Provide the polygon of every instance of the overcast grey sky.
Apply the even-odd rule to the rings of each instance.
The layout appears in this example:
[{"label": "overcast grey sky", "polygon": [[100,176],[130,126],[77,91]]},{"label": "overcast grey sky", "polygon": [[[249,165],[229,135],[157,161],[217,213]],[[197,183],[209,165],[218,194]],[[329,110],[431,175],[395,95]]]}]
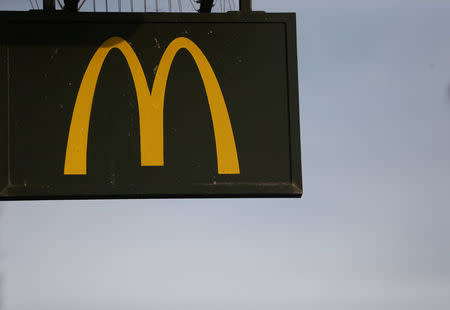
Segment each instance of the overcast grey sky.
[{"label": "overcast grey sky", "polygon": [[[231,309],[319,309],[445,310],[450,308],[450,34],[450,1],[428,0],[286,0],[280,1],[254,0],[254,10],[297,12],[301,99],[301,121],[305,196],[300,200],[160,200],[41,202],[0,202],[2,294],[4,310],[55,309],[111,310],[122,309],[202,310]],[[28,9],[26,0],[0,0],[0,9]]]}]

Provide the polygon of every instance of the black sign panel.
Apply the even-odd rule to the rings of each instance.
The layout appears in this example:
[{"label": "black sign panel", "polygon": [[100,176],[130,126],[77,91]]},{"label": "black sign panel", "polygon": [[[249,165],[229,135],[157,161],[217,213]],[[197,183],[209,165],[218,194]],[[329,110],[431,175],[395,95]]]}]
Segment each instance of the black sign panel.
[{"label": "black sign panel", "polygon": [[1,117],[0,138],[0,199],[140,198],[189,197],[298,197],[302,195],[295,20],[295,14],[236,13],[224,14],[64,14],[46,15],[41,12],[3,13],[1,19],[0,113]]}]

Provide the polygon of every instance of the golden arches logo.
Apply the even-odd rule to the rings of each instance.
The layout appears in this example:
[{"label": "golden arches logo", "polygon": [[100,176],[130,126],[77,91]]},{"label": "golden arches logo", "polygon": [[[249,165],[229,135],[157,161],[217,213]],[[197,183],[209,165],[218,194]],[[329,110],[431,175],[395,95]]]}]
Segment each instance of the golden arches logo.
[{"label": "golden arches logo", "polygon": [[141,152],[141,166],[164,166],[164,102],[167,80],[175,56],[182,48],[190,52],[199,70],[206,90],[213,126],[216,146],[218,169],[218,174],[240,174],[239,163],[233,131],[226,104],[217,78],[207,58],[195,43],[184,37],[180,37],[171,42],[165,51],[160,62],[153,85],[152,92],[150,93],[145,74],[138,58],[132,47],[123,39],[119,37],[112,37],[102,44],[91,59],[81,83],[73,112],[66,151],[64,175],[87,175],[87,157],[88,135],[92,105],[95,91],[100,72],[106,58],[112,49],[119,49],[124,56],[131,71],[137,95],[139,116]]}]

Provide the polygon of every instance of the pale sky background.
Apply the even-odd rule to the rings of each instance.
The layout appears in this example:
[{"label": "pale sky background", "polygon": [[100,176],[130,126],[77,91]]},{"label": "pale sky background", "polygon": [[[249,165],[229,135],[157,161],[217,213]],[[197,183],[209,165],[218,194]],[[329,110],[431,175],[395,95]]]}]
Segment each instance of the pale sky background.
[{"label": "pale sky background", "polygon": [[[121,309],[190,310],[298,310],[353,310],[370,309],[397,310],[450,310],[450,7],[450,1],[428,0],[286,0],[280,1],[254,0],[254,9],[272,12],[297,12],[298,32],[304,192],[303,199],[78,201],[64,202],[0,202],[0,237],[3,310],[117,310]],[[28,9],[28,2],[20,0],[0,0],[0,9]]]}]

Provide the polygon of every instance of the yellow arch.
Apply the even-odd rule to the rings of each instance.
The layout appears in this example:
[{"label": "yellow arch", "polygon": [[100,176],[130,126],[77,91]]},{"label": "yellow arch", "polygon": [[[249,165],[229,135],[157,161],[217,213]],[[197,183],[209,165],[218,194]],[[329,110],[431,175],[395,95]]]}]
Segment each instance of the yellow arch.
[{"label": "yellow arch", "polygon": [[138,58],[130,45],[120,37],[113,37],[104,42],[96,52],[90,62],[83,78],[77,97],[71,122],[65,160],[64,175],[85,175],[87,171],[87,153],[88,135],[92,103],[99,75],[104,62],[110,51],[115,48],[119,49],[125,57],[130,68],[135,85],[139,109],[141,156],[141,166],[164,166],[164,100],[167,81],[171,66],[174,58],[180,49],[188,50],[196,62],[205,86],[212,118],[216,143],[218,174],[239,174],[240,170],[234,136],[225,101],[219,83],[209,62],[197,45],[187,38],[181,37],[174,40],[164,52],[157,71],[151,94],[148,87],[146,78]]}]

